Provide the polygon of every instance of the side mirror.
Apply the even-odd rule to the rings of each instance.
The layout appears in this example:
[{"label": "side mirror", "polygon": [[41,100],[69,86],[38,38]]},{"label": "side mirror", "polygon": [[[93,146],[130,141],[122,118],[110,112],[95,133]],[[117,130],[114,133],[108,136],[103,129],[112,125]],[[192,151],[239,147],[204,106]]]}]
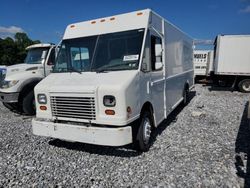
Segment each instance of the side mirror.
[{"label": "side mirror", "polygon": [[160,44],[155,44],[155,56],[157,57],[161,57],[162,55],[162,45]]},{"label": "side mirror", "polygon": [[42,54],[41,58],[44,59],[46,58],[47,51],[43,51]]},{"label": "side mirror", "polygon": [[163,63],[161,62],[156,62],[155,65],[155,70],[161,70],[163,67]]},{"label": "side mirror", "polygon": [[162,44],[158,43],[160,44],[155,44],[155,55],[156,59],[155,66],[155,70],[161,70],[163,68],[162,57]]}]

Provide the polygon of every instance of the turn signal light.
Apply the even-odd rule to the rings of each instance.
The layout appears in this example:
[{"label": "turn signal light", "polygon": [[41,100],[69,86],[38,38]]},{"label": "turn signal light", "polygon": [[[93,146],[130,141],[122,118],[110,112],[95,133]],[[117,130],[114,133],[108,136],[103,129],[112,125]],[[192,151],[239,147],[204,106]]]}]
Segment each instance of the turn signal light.
[{"label": "turn signal light", "polygon": [[40,106],[40,110],[45,111],[47,110],[47,107],[45,106]]},{"label": "turn signal light", "polygon": [[115,111],[113,110],[105,110],[105,114],[108,115],[115,115]]}]

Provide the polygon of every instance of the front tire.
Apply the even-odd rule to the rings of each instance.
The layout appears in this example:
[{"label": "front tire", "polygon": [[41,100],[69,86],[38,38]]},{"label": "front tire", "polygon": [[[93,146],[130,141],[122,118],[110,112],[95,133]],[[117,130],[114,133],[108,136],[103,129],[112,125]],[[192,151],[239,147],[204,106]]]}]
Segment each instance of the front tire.
[{"label": "front tire", "polygon": [[14,109],[14,105],[13,107],[12,103],[9,103],[3,102],[3,104],[5,107],[11,111],[15,110]]},{"label": "front tire", "polygon": [[137,135],[135,142],[134,140],[134,145],[136,150],[139,151],[145,152],[149,150],[151,142],[152,137],[153,123],[153,118],[151,113],[147,111],[145,111],[142,115],[140,119],[140,126]]},{"label": "front tire", "polygon": [[34,92],[33,90],[29,92],[23,99],[23,110],[26,115],[35,115],[36,110],[35,105],[35,101]]},{"label": "front tire", "polygon": [[7,103],[3,102],[3,105],[11,111],[18,113],[22,113],[22,111],[18,103]]},{"label": "front tire", "polygon": [[241,80],[238,85],[239,89],[241,92],[250,93],[250,79],[243,79],[245,80]]}]

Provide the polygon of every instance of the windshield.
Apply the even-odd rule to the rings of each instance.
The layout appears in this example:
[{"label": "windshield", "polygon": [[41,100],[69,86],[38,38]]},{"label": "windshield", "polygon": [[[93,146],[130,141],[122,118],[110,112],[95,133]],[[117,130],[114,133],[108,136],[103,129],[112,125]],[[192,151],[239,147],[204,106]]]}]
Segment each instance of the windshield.
[{"label": "windshield", "polygon": [[46,59],[47,54],[49,49],[47,48],[36,48],[28,50],[28,53],[26,57],[25,62],[27,64],[38,64],[42,63],[43,60]]},{"label": "windshield", "polygon": [[106,71],[127,70],[131,70],[138,69],[139,62],[144,32],[144,29],[140,29],[138,30],[133,30],[95,36],[64,40],[61,45],[54,69],[54,72],[72,72],[70,71],[85,72],[95,71],[97,72]]}]

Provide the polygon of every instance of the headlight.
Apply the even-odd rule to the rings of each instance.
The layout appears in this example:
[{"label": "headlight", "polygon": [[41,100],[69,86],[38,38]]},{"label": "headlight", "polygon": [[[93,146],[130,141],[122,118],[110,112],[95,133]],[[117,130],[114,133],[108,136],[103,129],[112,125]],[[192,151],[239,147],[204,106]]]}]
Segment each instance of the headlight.
[{"label": "headlight", "polygon": [[2,88],[6,89],[12,87],[18,83],[20,81],[16,80],[12,80],[10,81],[4,80],[2,83]]},{"label": "headlight", "polygon": [[105,97],[104,95],[103,102],[104,106],[109,107],[114,107],[116,105],[116,101],[115,97],[110,95],[106,95]]},{"label": "headlight", "polygon": [[47,98],[45,94],[38,94],[37,97],[38,103],[41,104],[47,104]]}]

